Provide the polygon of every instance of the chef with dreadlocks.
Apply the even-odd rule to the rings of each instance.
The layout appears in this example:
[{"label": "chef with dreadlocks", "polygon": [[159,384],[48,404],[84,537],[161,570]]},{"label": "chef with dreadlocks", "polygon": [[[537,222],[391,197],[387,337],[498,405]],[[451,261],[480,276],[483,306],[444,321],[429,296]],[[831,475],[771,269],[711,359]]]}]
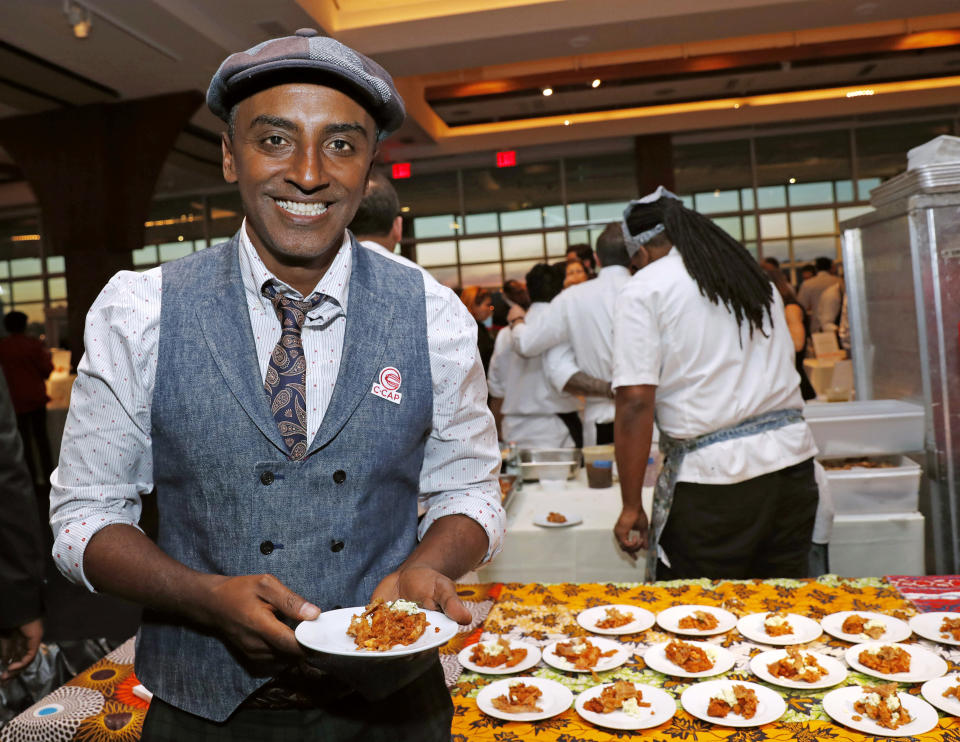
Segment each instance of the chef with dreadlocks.
[{"label": "chef with dreadlocks", "polygon": [[[804,577],[819,494],[812,469],[816,446],[801,411],[803,405],[781,298],[748,251],[706,217],[686,208],[676,196],[662,187],[627,207],[622,228],[628,251],[640,269],[622,288],[615,311],[613,386],[616,390],[615,441],[623,504],[614,532],[622,549],[631,554],[647,548],[647,579]],[[641,490],[655,420],[664,457],[649,522],[641,501]]]}]

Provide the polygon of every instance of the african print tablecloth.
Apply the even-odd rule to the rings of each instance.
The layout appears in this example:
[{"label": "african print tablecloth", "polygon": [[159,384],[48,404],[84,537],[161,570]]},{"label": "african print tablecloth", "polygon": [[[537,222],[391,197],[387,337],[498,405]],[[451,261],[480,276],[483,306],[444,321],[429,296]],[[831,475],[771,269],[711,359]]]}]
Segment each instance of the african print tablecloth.
[{"label": "african print tablecloth", "polygon": [[[819,703],[824,693],[777,689],[787,700],[787,712],[776,722],[756,728],[736,730],[704,723],[679,710],[670,723],[639,733],[605,731],[586,723],[571,709],[552,719],[535,723],[503,722],[483,715],[476,706],[475,696],[492,678],[463,671],[456,659],[457,652],[471,643],[500,634],[544,645],[557,638],[588,635],[575,621],[577,611],[608,603],[634,603],[656,612],[673,605],[692,603],[722,606],[738,614],[780,610],[818,617],[842,610],[878,611],[906,619],[918,611],[885,579],[846,580],[827,576],[816,581],[712,582],[705,580],[655,584],[459,585],[459,591],[474,616],[474,626],[461,633],[442,649],[441,658],[456,710],[453,728],[453,741],[500,742],[580,742],[628,738],[638,733],[649,739],[677,742],[795,740],[806,742],[878,739],[850,731],[828,720]],[[134,742],[138,740],[148,705],[131,692],[137,681],[133,673],[133,643],[132,639],[14,719],[0,731],[0,742]],[[619,637],[636,651],[625,666],[599,675],[601,683],[623,678],[662,687],[677,697],[691,681],[671,678],[646,668],[641,657],[646,646],[669,638],[654,627],[639,634]],[[737,657],[736,667],[724,676],[757,682],[746,667],[751,655],[762,649],[733,630],[712,640],[731,650]],[[596,684],[589,676],[560,672],[541,664],[531,674],[557,680],[577,692]],[[936,730],[915,739],[960,742],[960,720],[943,716]],[[840,657],[849,644],[824,636],[809,645],[813,650]],[[945,647],[920,640],[947,660],[950,671],[960,670],[960,648]],[[871,683],[868,678],[852,671],[846,683]],[[929,578],[929,586],[940,580],[957,585],[960,578]],[[902,686],[911,693],[918,693],[918,684]]]}]

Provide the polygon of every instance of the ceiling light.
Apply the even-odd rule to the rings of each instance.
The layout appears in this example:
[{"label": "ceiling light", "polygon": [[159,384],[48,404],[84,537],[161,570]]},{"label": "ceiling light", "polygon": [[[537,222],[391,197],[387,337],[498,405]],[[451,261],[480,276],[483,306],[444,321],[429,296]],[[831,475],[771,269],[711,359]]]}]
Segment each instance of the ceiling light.
[{"label": "ceiling light", "polygon": [[733,106],[734,109],[739,109],[741,106],[741,104],[739,103],[734,103]]},{"label": "ceiling light", "polygon": [[74,36],[79,39],[84,39],[88,37],[92,26],[92,15],[89,9],[71,0],[65,0],[63,11],[66,16],[68,24],[72,27]]},{"label": "ceiling light", "polygon": [[791,184],[795,184],[797,181],[798,180],[794,177],[790,177],[788,181]]},{"label": "ceiling light", "polygon": [[568,126],[570,125],[570,121],[569,119],[565,119],[564,122],[564,126]]},{"label": "ceiling light", "polygon": [[591,84],[592,89],[593,88],[598,88],[601,84],[601,80],[599,79],[594,79]]},{"label": "ceiling light", "polygon": [[546,87],[542,89],[542,95],[547,97],[552,95],[554,91],[551,87]]},{"label": "ceiling light", "polygon": [[847,92],[846,97],[848,98],[864,96],[870,96],[875,94],[875,91],[872,89],[861,89]]},{"label": "ceiling light", "polygon": [[409,206],[404,206],[400,208],[402,213],[407,213],[411,210]]}]

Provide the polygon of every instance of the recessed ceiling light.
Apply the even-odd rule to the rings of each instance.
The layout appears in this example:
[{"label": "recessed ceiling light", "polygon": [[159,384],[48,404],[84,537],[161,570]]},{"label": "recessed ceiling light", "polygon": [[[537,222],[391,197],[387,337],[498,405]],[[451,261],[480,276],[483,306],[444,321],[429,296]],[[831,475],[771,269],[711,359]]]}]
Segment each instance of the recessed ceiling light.
[{"label": "recessed ceiling light", "polygon": [[790,177],[788,182],[791,184],[795,184],[797,181],[798,180],[794,177]]},{"label": "recessed ceiling light", "polygon": [[401,207],[401,212],[403,213],[407,213],[410,211],[410,207],[408,206],[405,206]]},{"label": "recessed ceiling light", "polygon": [[601,80],[599,79],[594,79],[591,84],[592,89],[593,88],[598,88],[601,84]]},{"label": "recessed ceiling light", "polygon": [[570,125],[570,121],[571,120],[567,119],[565,120],[564,121],[564,126],[568,126]]},{"label": "recessed ceiling light", "polygon": [[541,90],[543,96],[551,96],[554,92],[552,88],[550,87],[546,87]]}]

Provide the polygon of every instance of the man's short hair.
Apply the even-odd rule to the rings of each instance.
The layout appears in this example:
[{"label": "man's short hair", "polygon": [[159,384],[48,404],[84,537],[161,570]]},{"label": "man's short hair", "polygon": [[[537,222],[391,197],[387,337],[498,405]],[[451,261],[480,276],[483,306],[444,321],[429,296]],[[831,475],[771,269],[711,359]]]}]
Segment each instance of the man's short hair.
[{"label": "man's short hair", "polygon": [[14,310],[7,313],[4,317],[4,327],[8,333],[21,333],[25,332],[28,318],[26,314],[16,310]]},{"label": "man's short hair", "polygon": [[817,272],[822,272],[820,271],[828,272],[832,269],[833,265],[833,260],[828,257],[818,257],[815,261],[815,268]]},{"label": "man's short hair", "polygon": [[597,256],[602,267],[611,266],[629,266],[630,257],[626,249],[620,222],[614,222],[607,225],[597,240],[596,247]]},{"label": "man's short hair", "polygon": [[562,279],[557,270],[545,263],[538,263],[526,275],[526,281],[528,294],[532,302],[549,302],[562,290]]},{"label": "man's short hair", "polygon": [[371,173],[364,196],[349,227],[350,231],[355,235],[362,236],[383,237],[389,234],[396,218],[400,213],[399,198],[393,186],[384,174],[376,170]]},{"label": "man's short hair", "polygon": [[778,259],[774,257],[768,256],[763,258],[762,263],[768,264],[774,268],[779,269],[780,263]]},{"label": "man's short hair", "polygon": [[587,270],[592,273],[596,268],[596,259],[592,248],[586,243],[577,243],[568,245],[567,254],[574,252],[584,265]]}]

